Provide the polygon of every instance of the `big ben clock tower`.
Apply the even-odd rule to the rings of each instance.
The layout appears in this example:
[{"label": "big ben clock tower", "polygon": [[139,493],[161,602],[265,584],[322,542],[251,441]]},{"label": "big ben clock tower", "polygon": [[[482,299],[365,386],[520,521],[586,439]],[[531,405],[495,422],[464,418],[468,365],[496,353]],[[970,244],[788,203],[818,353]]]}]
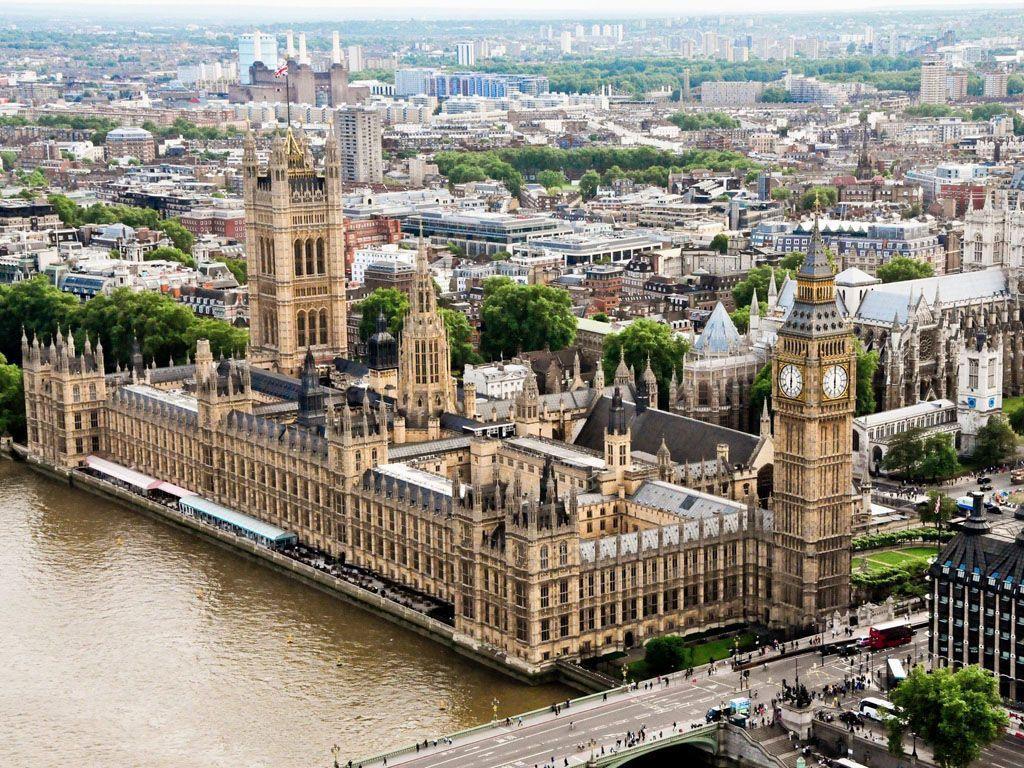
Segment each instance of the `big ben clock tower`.
[{"label": "big ben clock tower", "polygon": [[774,620],[788,627],[806,627],[837,610],[846,611],[850,602],[850,560],[851,530],[854,500],[852,485],[852,423],[855,407],[856,356],[852,331],[837,307],[833,274],[816,220],[809,249],[797,274],[797,290],[793,308],[778,335],[773,358],[773,400],[775,413],[774,520]]}]

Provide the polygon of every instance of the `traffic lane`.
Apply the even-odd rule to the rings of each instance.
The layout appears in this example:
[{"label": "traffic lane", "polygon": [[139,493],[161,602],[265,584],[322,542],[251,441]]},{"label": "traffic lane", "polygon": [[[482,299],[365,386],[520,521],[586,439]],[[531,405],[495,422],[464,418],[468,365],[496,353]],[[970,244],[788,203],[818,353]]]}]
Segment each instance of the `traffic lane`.
[{"label": "traffic lane", "polygon": [[[827,655],[823,665],[819,654],[811,653],[787,659],[767,660],[764,665],[751,669],[750,688],[739,688],[739,676],[725,668],[713,675],[696,675],[688,680],[677,675],[670,676],[669,687],[656,684],[652,690],[637,689],[626,698],[618,698],[596,707],[578,711],[576,718],[571,707],[560,715],[519,727],[500,727],[487,739],[449,747],[423,755],[411,755],[390,765],[425,766],[451,766],[464,764],[478,768],[495,768],[510,761],[542,764],[553,756],[560,760],[581,755],[575,745],[597,739],[598,749],[647,724],[648,732],[671,729],[673,722],[688,728],[691,722],[702,722],[707,709],[736,697],[758,693],[753,703],[769,702],[780,694],[782,678],[793,684],[798,676],[811,689],[842,682],[844,678],[857,675],[863,662],[868,673],[883,669],[887,658],[893,655],[903,659],[909,652],[916,658],[924,647],[925,638],[918,638],[910,644],[871,655],[871,661]],[[868,692],[880,695],[878,686]],[[576,728],[569,730],[568,721],[574,722]],[[791,669],[795,672],[792,678],[786,676]]]}]

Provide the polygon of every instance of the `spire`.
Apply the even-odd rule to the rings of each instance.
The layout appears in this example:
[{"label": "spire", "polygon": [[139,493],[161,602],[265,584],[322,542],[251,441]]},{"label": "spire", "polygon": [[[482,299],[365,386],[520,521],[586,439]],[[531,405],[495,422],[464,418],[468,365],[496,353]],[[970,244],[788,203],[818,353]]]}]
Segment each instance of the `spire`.
[{"label": "spire", "polygon": [[626,434],[626,429],[625,412],[623,404],[622,395],[620,387],[616,385],[612,397],[609,417],[608,430],[611,434]]},{"label": "spire", "polygon": [[768,301],[769,309],[772,309],[777,305],[778,293],[775,274],[774,267],[771,267],[770,272],[770,281],[768,289]]},{"label": "spire", "polygon": [[624,358],[624,350],[620,344],[619,357],[619,361],[614,375],[613,382],[616,388],[620,388],[633,382],[633,377],[626,364]]},{"label": "spire", "polygon": [[760,435],[764,437],[770,436],[771,432],[771,418],[768,406],[768,399],[766,396],[762,405],[762,411],[760,419]]},{"label": "spire", "polygon": [[811,238],[804,261],[799,270],[798,275],[813,277],[831,277],[833,273],[827,257],[826,249],[822,239],[819,224],[819,219],[817,213],[815,215]]}]

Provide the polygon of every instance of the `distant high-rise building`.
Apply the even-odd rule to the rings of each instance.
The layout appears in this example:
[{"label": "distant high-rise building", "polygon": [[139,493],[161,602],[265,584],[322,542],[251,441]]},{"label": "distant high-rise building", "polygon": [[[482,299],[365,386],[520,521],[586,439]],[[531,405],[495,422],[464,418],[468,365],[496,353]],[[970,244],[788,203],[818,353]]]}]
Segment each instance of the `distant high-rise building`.
[{"label": "distant high-rise building", "polygon": [[560,38],[560,50],[563,55],[572,54],[572,34],[568,31],[562,31]]},{"label": "distant high-rise building", "polygon": [[948,100],[956,102],[965,100],[967,98],[969,79],[966,71],[956,71],[949,73],[946,77],[946,95]]},{"label": "distant high-rise building", "polygon": [[274,35],[261,33],[257,30],[252,33],[240,35],[238,41],[238,72],[240,83],[245,84],[250,84],[250,67],[257,62],[261,62],[271,69],[277,68],[278,58],[277,41]]},{"label": "distant high-rise building", "polygon": [[456,44],[456,55],[458,66],[473,66],[475,63],[475,48],[473,42],[460,42]]},{"label": "distant high-rise building", "polygon": [[364,51],[361,45],[350,45],[347,49],[347,62],[350,72],[358,72],[365,69]]},{"label": "distant high-rise building", "polygon": [[985,73],[983,77],[983,96],[986,98],[1005,98],[1008,94],[1008,73],[1002,69],[998,71]]},{"label": "distant high-rise building", "polygon": [[338,110],[335,120],[341,152],[342,181],[346,183],[366,184],[379,183],[383,180],[382,132],[382,121],[380,113],[375,109],[356,106],[347,106]]},{"label": "distant high-rise building", "polygon": [[947,100],[947,67],[945,61],[938,59],[930,59],[922,62],[921,70],[920,103],[925,104],[944,104]]}]

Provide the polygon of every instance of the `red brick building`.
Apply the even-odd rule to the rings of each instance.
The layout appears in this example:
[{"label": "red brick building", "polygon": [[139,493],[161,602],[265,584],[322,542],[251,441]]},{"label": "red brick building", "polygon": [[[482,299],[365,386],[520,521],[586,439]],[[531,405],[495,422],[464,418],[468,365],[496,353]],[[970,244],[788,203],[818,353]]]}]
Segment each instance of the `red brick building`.
[{"label": "red brick building", "polygon": [[376,216],[366,219],[345,219],[344,226],[344,238],[345,242],[344,253],[346,268],[346,272],[350,273],[355,251],[369,246],[396,243],[400,242],[403,236],[401,229],[400,222],[396,219],[380,216]]},{"label": "red brick building", "polygon": [[245,238],[245,222],[244,211],[240,210],[211,209],[194,209],[180,216],[181,224],[194,235],[212,234],[217,236],[229,238],[242,243]]}]

